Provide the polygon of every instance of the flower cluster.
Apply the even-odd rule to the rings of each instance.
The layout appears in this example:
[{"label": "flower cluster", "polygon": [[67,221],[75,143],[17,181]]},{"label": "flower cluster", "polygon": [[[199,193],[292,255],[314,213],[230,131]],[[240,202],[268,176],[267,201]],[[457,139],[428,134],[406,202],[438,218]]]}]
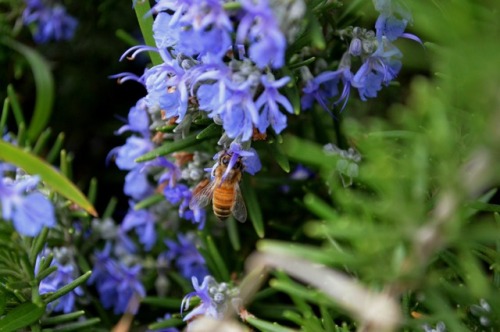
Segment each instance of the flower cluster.
[{"label": "flower cluster", "polygon": [[134,264],[134,258],[130,256],[127,250],[123,250],[123,244],[116,242],[114,247],[109,240],[103,250],[95,252],[95,259],[93,273],[88,282],[90,284],[95,284],[104,308],[113,308],[115,314],[119,314],[127,312],[135,314],[139,307],[140,298],[144,297],[146,292],[140,278],[141,266],[138,264]]},{"label": "flower cluster", "polygon": [[[239,0],[237,9],[226,10],[223,0],[212,0],[194,1],[190,0],[170,1],[158,1],[153,9],[156,14],[153,29],[156,45],[153,49],[160,54],[163,62],[146,70],[140,78],[126,73],[121,76],[122,81],[133,78],[144,84],[148,92],[146,99],[149,109],[161,112],[161,117],[166,122],[174,122],[180,125],[177,131],[187,131],[194,116],[204,114],[222,126],[227,137],[238,142],[248,142],[255,131],[265,133],[270,126],[279,134],[287,125],[287,119],[283,112],[294,113],[290,101],[278,91],[290,81],[291,77],[276,78],[271,69],[280,69],[284,64],[287,41],[275,11],[267,0],[254,1],[246,0]],[[131,49],[125,55],[131,54],[131,59],[139,52],[153,48],[139,46]]]},{"label": "flower cluster", "polygon": [[208,273],[205,262],[205,260],[199,252],[197,248],[198,244],[194,233],[189,233],[185,235],[178,233],[178,242],[169,239],[165,240],[168,250],[163,255],[169,262],[175,261],[175,264],[181,275],[188,279],[195,277],[198,279],[203,279]]},{"label": "flower cluster", "polygon": [[[74,251],[65,247],[60,248],[46,249],[37,257],[35,269],[35,274],[38,274],[38,267],[40,264],[41,257],[47,258],[49,254],[53,253],[53,258],[51,266],[56,266],[57,270],[41,281],[39,287],[40,294],[55,292],[62,287],[68,284],[78,277],[79,273],[75,260],[75,255]],[[58,299],[56,303],[51,303],[47,310],[52,310],[56,312],[60,312],[69,313],[75,310],[75,302],[77,298],[84,295],[82,287],[78,287]]]},{"label": "flower cluster", "polygon": [[[176,161],[175,163],[163,157],[144,163],[137,163],[136,159],[159,146],[158,140],[168,139],[168,135],[151,135],[150,124],[152,120],[145,98],[141,98],[130,110],[128,116],[128,122],[118,130],[116,134],[122,134],[129,131],[133,134],[127,138],[125,145],[114,148],[109,154],[108,159],[113,158],[119,169],[128,171],[125,178],[124,193],[130,197],[130,208],[121,225],[123,231],[126,232],[135,229],[145,249],[150,250],[156,241],[155,220],[159,220],[161,212],[157,208],[136,210],[133,205],[159,191],[162,191],[167,201],[173,205],[179,206],[179,216],[198,224],[202,229],[205,222],[205,210],[190,210],[189,204],[192,194],[188,186],[180,181],[196,182],[202,179],[202,166],[206,158],[200,154],[177,154],[173,157]],[[184,173],[181,169],[181,165],[185,166]]]},{"label": "flower cluster", "polygon": [[[389,0],[376,0],[374,6],[381,13],[375,24],[375,31],[357,27],[349,27],[339,32],[342,39],[350,39],[349,47],[340,60],[337,71],[325,71],[314,77],[307,68],[303,68],[303,77],[306,82],[303,90],[302,105],[303,109],[310,109],[315,101],[324,109],[329,112],[335,106],[342,104],[341,109],[344,109],[349,97],[351,88],[357,89],[361,100],[365,101],[369,98],[375,98],[383,85],[387,86],[398,74],[402,66],[401,59],[403,53],[392,43],[399,38],[408,38],[421,43],[420,39],[414,35],[404,32],[411,18],[410,13],[394,2]],[[355,59],[359,59],[359,66],[355,67]],[[339,85],[343,87],[339,92]]]},{"label": "flower cluster", "polygon": [[77,20],[68,14],[67,13],[65,7],[58,3],[52,5],[52,1],[40,0],[25,0],[26,4],[26,9],[24,10],[23,17],[24,24],[33,26],[34,28],[33,37],[36,43],[46,43],[52,40],[57,41],[72,39],[77,26]]}]

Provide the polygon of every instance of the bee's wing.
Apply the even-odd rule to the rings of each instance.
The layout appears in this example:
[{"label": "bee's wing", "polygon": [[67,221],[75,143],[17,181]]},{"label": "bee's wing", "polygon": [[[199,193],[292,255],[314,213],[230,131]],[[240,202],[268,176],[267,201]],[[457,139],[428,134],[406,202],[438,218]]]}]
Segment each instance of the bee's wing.
[{"label": "bee's wing", "polygon": [[239,222],[243,223],[246,221],[247,217],[247,212],[245,204],[238,184],[235,187],[235,201],[233,205],[232,210],[233,215]]},{"label": "bee's wing", "polygon": [[200,182],[197,187],[193,190],[193,196],[189,203],[189,209],[194,210],[197,208],[202,208],[206,206],[211,201],[216,181],[212,181],[207,184],[207,183]]}]

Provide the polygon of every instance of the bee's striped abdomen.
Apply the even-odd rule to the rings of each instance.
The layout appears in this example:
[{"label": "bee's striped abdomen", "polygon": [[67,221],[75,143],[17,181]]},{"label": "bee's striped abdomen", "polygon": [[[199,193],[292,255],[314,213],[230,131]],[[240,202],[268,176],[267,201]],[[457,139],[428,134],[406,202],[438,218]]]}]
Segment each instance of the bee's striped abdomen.
[{"label": "bee's striped abdomen", "polygon": [[233,205],[235,197],[234,186],[227,186],[223,185],[214,189],[213,198],[213,209],[214,213],[219,219],[224,220],[228,218],[232,214],[231,209]]}]

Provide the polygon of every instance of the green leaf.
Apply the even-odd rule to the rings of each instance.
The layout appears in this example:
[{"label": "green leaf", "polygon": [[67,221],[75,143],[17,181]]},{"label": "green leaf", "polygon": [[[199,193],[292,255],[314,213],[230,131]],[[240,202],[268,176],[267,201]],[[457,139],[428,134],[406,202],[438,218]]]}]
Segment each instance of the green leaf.
[{"label": "green leaf", "polygon": [[324,38],[323,31],[321,24],[316,16],[310,11],[308,11],[307,16],[308,16],[309,24],[308,31],[310,35],[311,41],[312,46],[318,49],[319,50],[324,50],[326,46],[326,42]]},{"label": "green leaf", "polygon": [[25,327],[30,325],[38,320],[42,317],[45,312],[45,307],[41,307],[34,304],[30,302],[26,302],[18,306],[12,310],[0,320],[0,332],[4,332],[17,331]]},{"label": "green leaf", "polygon": [[104,220],[111,217],[113,214],[115,209],[118,202],[117,198],[116,197],[112,197],[109,201],[104,212],[102,216],[102,220]]},{"label": "green leaf", "polygon": [[[154,47],[157,45],[154,39],[152,30],[153,24],[153,17],[151,13],[151,9],[149,1],[136,1],[134,8],[139,25],[146,45]],[[152,51],[147,51],[154,66],[163,63],[163,61],[159,53]]]},{"label": "green leaf", "polygon": [[136,45],[140,44],[140,41],[139,41],[130,34],[124,30],[122,29],[117,29],[115,33],[116,37],[121,40],[125,43],[130,47],[136,46]]},{"label": "green leaf", "polygon": [[328,155],[324,153],[322,146],[312,142],[290,135],[284,135],[283,140],[283,148],[284,152],[289,158],[308,165],[312,165],[318,167],[323,167],[327,166],[333,168],[336,163],[338,158],[334,156]]},{"label": "green leaf", "polygon": [[304,198],[304,203],[307,208],[313,213],[319,217],[325,220],[334,220],[339,217],[337,211],[333,209],[333,208],[318,197],[311,193],[307,193]]},{"label": "green leaf", "polygon": [[243,179],[243,184],[241,187],[242,193],[245,200],[249,216],[250,219],[253,225],[257,235],[261,238],[265,236],[264,223],[260,206],[258,202],[257,197],[255,191],[251,185],[248,177],[244,176]]},{"label": "green leaf", "polygon": [[153,297],[149,296],[142,299],[141,298],[141,303],[148,304],[148,305],[161,307],[163,308],[174,309],[178,310],[181,306],[182,301],[179,299],[175,298],[157,297]]},{"label": "green leaf", "polygon": [[[98,324],[101,322],[101,318],[93,318],[85,320],[70,323],[56,327],[52,329],[43,329],[42,332],[58,332],[69,331],[67,332],[79,330],[88,331],[91,326]],[[91,328],[90,330],[93,331]]]},{"label": "green leaf", "polygon": [[[500,263],[500,239],[499,239],[495,241],[495,248],[497,255],[495,256],[496,260],[496,268],[493,269],[493,284],[496,288],[500,288],[500,267],[499,269]],[[497,235],[500,228],[500,214],[498,213],[494,213],[495,226],[495,232]]]},{"label": "green leaf", "polygon": [[276,139],[273,143],[269,144],[268,145],[270,152],[270,153],[274,158],[278,164],[286,173],[290,173],[290,165],[287,156],[284,154],[281,143],[278,143]]},{"label": "green leaf", "polygon": [[[269,284],[272,289],[279,291],[286,292],[296,306],[297,310],[304,314],[311,312],[311,308],[306,302],[307,296],[303,297],[293,291],[288,291],[282,287],[282,288],[279,287],[279,283],[292,284],[291,288],[295,288],[292,286],[295,286],[288,275],[287,275],[282,271],[276,271],[275,273],[281,281],[274,279],[270,280]],[[298,288],[304,288],[301,284]]]},{"label": "green leaf", "polygon": [[61,149],[64,141],[65,135],[64,133],[59,133],[54,144],[48,153],[45,159],[49,163],[53,163],[60,154]]},{"label": "green leaf", "polygon": [[0,316],[3,316],[5,311],[7,300],[7,296],[1,290],[0,293]]},{"label": "green leaf", "polygon": [[27,46],[10,39],[4,38],[0,41],[23,55],[29,63],[32,70],[36,87],[36,98],[33,115],[28,128],[28,137],[30,141],[34,141],[45,128],[52,112],[54,97],[54,80],[48,63],[40,54],[33,49]]},{"label": "green leaf", "polygon": [[316,61],[316,57],[311,57],[305,60],[293,63],[292,63],[287,67],[291,70],[295,70],[301,67],[310,65],[311,64],[315,61]]},{"label": "green leaf", "polygon": [[82,310],[74,312],[55,316],[46,318],[41,321],[42,326],[43,325],[52,325],[64,323],[73,320],[82,316],[86,313]]},{"label": "green leaf", "polygon": [[92,271],[87,271],[86,273],[74,280],[70,283],[62,287],[48,296],[44,299],[45,303],[49,303],[59,298],[68,293],[77,287],[81,285],[86,282],[91,275]]},{"label": "green leaf", "polygon": [[216,137],[221,135],[221,126],[214,123],[211,124],[200,132],[196,137],[198,140],[203,139],[207,137],[211,138],[215,136],[217,136]]},{"label": "green leaf", "polygon": [[92,205],[75,185],[60,173],[52,166],[41,159],[13,145],[2,140],[0,140],[0,159],[13,164],[23,169],[30,174],[36,174],[40,176],[44,182],[48,185],[55,191],[76,204],[93,216],[97,216],[97,213]]},{"label": "green leaf", "polygon": [[291,279],[285,280],[272,279],[269,283],[271,287],[275,289],[283,292],[288,294],[291,298],[295,299],[295,304],[301,311],[305,311],[303,301],[307,301],[315,304],[322,305],[332,306],[331,300],[324,294],[320,290],[311,289],[300,284],[292,281]]},{"label": "green leaf", "polygon": [[25,121],[21,107],[18,100],[17,96],[13,87],[10,83],[7,87],[7,92],[12,111],[13,111],[14,117],[16,121],[16,123],[18,127],[25,123]]},{"label": "green leaf", "polygon": [[33,154],[40,155],[42,151],[45,147],[51,134],[52,130],[49,128],[48,128],[42,132],[39,136],[32,150]]},{"label": "green leaf", "polygon": [[[186,294],[192,291],[193,289],[191,282],[187,280],[177,272],[172,271],[168,273],[168,276],[181,288],[182,292],[182,293]],[[201,250],[199,248],[199,250],[201,254]]]},{"label": "green leaf", "polygon": [[238,230],[237,224],[234,218],[232,216],[227,219],[226,224],[227,222],[227,229],[230,242],[232,246],[235,251],[239,251],[241,248],[240,240]]},{"label": "green leaf", "polygon": [[8,117],[9,102],[9,98],[5,98],[4,101],[0,118],[0,132],[2,132],[2,133],[7,130],[6,125]]},{"label": "green leaf", "polygon": [[218,137],[218,134],[214,134],[207,136],[203,137],[202,139],[198,139],[196,132],[184,138],[176,141],[170,141],[165,143],[161,146],[143,155],[135,160],[137,162],[142,162],[151,160],[161,156],[167,155],[172,153],[178,151],[185,149],[191,146],[195,145],[204,140],[213,138]]},{"label": "green leaf", "polygon": [[171,318],[156,323],[150,324],[148,327],[149,330],[153,330],[164,329],[166,328],[179,326],[185,323],[184,322],[182,319],[178,318]]},{"label": "green leaf", "polygon": [[487,202],[494,197],[498,189],[494,188],[479,197],[476,201],[466,204],[466,209],[464,213],[465,218],[469,218],[473,216],[478,212],[481,211],[496,212],[500,212],[500,205],[492,204],[488,204]]},{"label": "green leaf", "polygon": [[282,75],[290,77],[290,80],[287,85],[282,88],[283,91],[287,98],[290,102],[293,108],[295,115],[299,115],[301,111],[301,103],[300,92],[296,82],[295,77],[292,71],[287,67],[283,67],[281,70]]},{"label": "green leaf", "polygon": [[226,2],[222,4],[224,5],[223,6],[224,10],[229,11],[233,10],[237,10],[241,9],[242,6],[241,3],[237,2]]},{"label": "green leaf", "polygon": [[250,317],[246,319],[248,324],[264,332],[293,332],[294,330],[284,327],[276,323],[273,323],[253,317]]},{"label": "green leaf", "polygon": [[304,244],[273,240],[260,240],[257,244],[257,249],[260,251],[273,254],[300,257],[313,262],[330,265],[345,264],[352,264],[357,261],[356,258],[348,254],[331,249],[325,250],[327,249],[320,250],[318,247]]},{"label": "green leaf", "polygon": [[45,245],[49,230],[47,227],[44,227],[40,233],[35,238],[32,243],[32,246],[29,255],[29,259],[30,263],[34,266],[35,264],[37,255],[39,254]]},{"label": "green leaf", "polygon": [[207,236],[206,239],[207,250],[214,262],[217,270],[221,276],[222,280],[228,281],[230,276],[229,277],[229,272],[227,267],[218,249],[213,240],[212,236]]},{"label": "green leaf", "polygon": [[334,327],[334,322],[333,318],[330,314],[327,307],[323,305],[320,305],[321,320],[326,331],[334,331],[335,325]]},{"label": "green leaf", "polygon": [[134,205],[134,210],[139,210],[147,208],[160,202],[164,200],[165,200],[165,196],[162,194],[154,194],[139,202]]}]

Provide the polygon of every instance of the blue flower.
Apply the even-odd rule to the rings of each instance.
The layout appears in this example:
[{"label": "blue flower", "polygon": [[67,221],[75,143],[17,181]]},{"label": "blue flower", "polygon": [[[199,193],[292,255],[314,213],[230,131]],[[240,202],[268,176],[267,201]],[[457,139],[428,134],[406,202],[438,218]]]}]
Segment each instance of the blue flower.
[{"label": "blue flower", "polygon": [[135,200],[140,200],[146,198],[154,192],[154,187],[149,183],[147,174],[142,170],[137,169],[133,169],[125,176],[124,193],[129,196]]},{"label": "blue flower", "polygon": [[112,149],[109,153],[107,158],[116,157],[115,162],[119,169],[124,170],[131,170],[138,166],[139,164],[135,162],[135,159],[152,150],[153,148],[153,143],[147,139],[141,138],[136,136],[132,136],[126,139],[126,143],[122,146]]},{"label": "blue flower", "polygon": [[182,121],[187,111],[189,93],[188,88],[190,77],[186,71],[176,61],[165,59],[168,62],[158,65],[146,70],[143,79],[145,83],[148,94],[146,97],[147,104],[150,109],[160,109],[165,112],[164,117],[168,119],[178,116],[177,123]]},{"label": "blue flower", "polygon": [[[196,78],[192,83],[197,86],[196,97],[197,95],[200,109],[208,113],[208,116],[214,119],[216,123],[221,123],[228,137],[236,139],[243,142],[248,140],[252,137],[254,128],[259,127],[259,111],[254,98],[261,82],[261,71],[251,62],[247,59],[242,61],[232,60],[228,66],[215,62],[213,63],[200,65],[195,71]],[[260,102],[260,106],[264,107],[265,98],[269,95],[265,94]],[[268,92],[274,88],[270,86]],[[271,93],[275,98],[278,95]]]},{"label": "blue flower", "polygon": [[135,229],[141,243],[143,244],[146,251],[150,251],[156,241],[155,216],[151,212],[144,210],[134,210],[132,205],[121,224],[121,229],[128,233],[131,229]]},{"label": "blue flower", "polygon": [[190,300],[193,296],[197,296],[201,300],[201,304],[184,317],[183,321],[187,321],[198,315],[203,315],[211,317],[217,319],[221,317],[222,313],[218,311],[217,305],[210,295],[209,290],[212,286],[213,287],[218,285],[212,276],[205,276],[201,285],[199,283],[196,277],[191,278],[193,286],[195,291],[186,295],[183,300],[181,304],[181,313],[185,310],[189,309],[189,304]]},{"label": "blue flower", "polygon": [[193,222],[199,224],[198,228],[201,229],[203,228],[206,220],[205,210],[197,207],[193,210],[189,207],[189,203],[192,197],[192,193],[190,189],[184,184],[177,184],[173,186],[168,185],[164,188],[163,193],[165,197],[171,204],[175,205],[179,204],[179,215],[180,217]]},{"label": "blue flower", "polygon": [[234,138],[241,137],[241,141],[247,141],[252,137],[254,125],[257,125],[259,120],[257,108],[253,99],[253,94],[247,89],[245,85],[243,85],[235,89],[230,90],[227,98],[221,106],[219,113],[222,120],[224,130],[230,138]]},{"label": "blue flower", "polygon": [[2,209],[2,215],[3,219],[12,221],[15,229],[22,235],[29,236],[37,236],[43,227],[54,227],[56,223],[54,207],[48,198],[40,192],[35,191],[37,185],[39,181],[38,177],[25,176],[27,177],[15,181],[9,178],[3,176],[2,170],[0,168],[0,201]]},{"label": "blue flower", "polygon": [[159,184],[161,184],[167,181],[168,181],[168,186],[173,187],[176,185],[178,180],[181,179],[182,173],[179,167],[165,158],[163,157],[162,157],[157,159],[155,165],[162,167],[165,169],[164,173],[163,173],[158,181]]},{"label": "blue flower", "polygon": [[182,184],[178,184],[175,186],[167,186],[165,187],[163,192],[165,196],[166,199],[172,204],[176,205],[189,198],[190,196],[190,191],[188,187],[186,185]]},{"label": "blue flower", "polygon": [[385,36],[389,41],[393,41],[402,36],[406,28],[407,22],[408,21],[404,20],[398,19],[392,16],[388,16],[384,14],[380,14],[378,18],[375,25],[376,30],[377,34],[377,38],[380,40]]},{"label": "blue flower", "polygon": [[279,28],[279,24],[276,19],[269,5],[267,0],[260,0],[256,1],[250,0],[240,0],[244,11],[239,24],[236,34],[236,43],[243,44],[247,39],[250,45],[249,48],[249,58],[254,61],[259,68],[264,68],[269,65],[273,68],[281,68],[284,64],[286,45],[286,38]]},{"label": "blue flower", "polygon": [[66,13],[66,9],[61,5],[59,4],[49,7],[41,0],[25,0],[27,6],[23,13],[23,20],[26,25],[32,24],[35,26],[34,39],[36,43],[45,43],[51,40],[59,41],[60,40],[69,40],[73,37],[77,24],[76,19]]},{"label": "blue flower", "polygon": [[200,105],[200,109],[207,112],[209,117],[216,118],[221,122],[226,133],[230,138],[240,137],[241,141],[246,141],[250,139],[252,135],[254,126],[258,126],[259,116],[254,99],[255,92],[258,86],[261,74],[259,70],[248,60],[242,61],[233,60],[228,66],[218,62],[201,65],[195,71],[196,78],[192,84],[205,83],[209,83],[208,86],[202,85],[198,88],[197,93]]},{"label": "blue flower", "polygon": [[[59,262],[53,261],[51,266],[57,266],[57,270],[41,281],[39,287],[40,294],[43,294],[56,291],[62,287],[68,284],[78,277],[78,271],[73,263],[61,264]],[[55,303],[50,303],[49,307],[53,308],[54,311],[59,312],[69,313],[75,310],[75,303],[76,297],[85,295],[81,287],[78,287],[58,299],[57,299]]]},{"label": "blue flower", "polygon": [[115,314],[121,314],[127,312],[133,314],[137,313],[139,306],[140,298],[144,297],[146,293],[140,279],[141,265],[136,265],[132,267],[128,267],[123,263],[117,261],[110,256],[111,252],[111,245],[108,241],[105,248],[100,252],[96,252],[95,257],[95,261],[93,271],[93,275],[88,282],[90,284],[95,284],[103,307],[107,309],[113,308]]},{"label": "blue flower", "polygon": [[216,112],[220,107],[223,102],[221,99],[220,88],[221,88],[219,84],[203,84],[198,88],[196,93],[198,100],[200,110],[206,111],[209,117],[213,117],[217,114]]},{"label": "blue flower", "polygon": [[195,276],[198,280],[204,278],[208,273],[204,258],[199,252],[196,245],[196,239],[194,234],[190,233],[186,235],[180,234],[177,235],[178,243],[171,240],[164,240],[169,250],[164,254],[169,261],[174,261],[181,274],[188,279]]},{"label": "blue flower", "polygon": [[189,308],[189,304],[190,300],[193,296],[197,296],[201,300],[201,304],[192,310],[189,314],[184,317],[183,321],[187,321],[197,316],[202,315],[217,319],[221,319],[226,311],[228,305],[232,304],[235,310],[239,310],[240,308],[241,299],[238,298],[239,294],[239,290],[230,286],[226,283],[217,283],[212,276],[205,276],[201,285],[200,286],[197,277],[192,277],[192,283],[195,291],[186,295],[181,304],[181,313]]},{"label": "blue flower", "polygon": [[206,221],[206,209],[198,207],[193,207],[193,210],[188,206],[192,196],[189,196],[189,199],[185,199],[182,203],[179,208],[179,215],[180,217],[192,222],[194,224],[198,224],[198,229],[201,230],[203,229]]},{"label": "blue flower", "polygon": [[199,224],[199,229],[203,229],[206,219],[206,214],[204,209],[198,208],[192,211],[189,207],[189,203],[192,197],[192,191],[184,184],[179,184],[177,181],[181,179],[182,173],[179,167],[165,158],[158,158],[154,164],[165,168],[165,172],[161,176],[158,182],[161,185],[167,182],[163,190],[164,197],[172,204],[175,205],[179,204],[179,217],[186,219]]},{"label": "blue flower", "polygon": [[259,119],[258,129],[262,133],[264,133],[270,124],[278,135],[286,126],[287,120],[285,115],[279,110],[279,104],[281,104],[288,113],[293,113],[293,107],[286,97],[282,95],[277,90],[289,82],[290,78],[286,77],[282,78],[277,81],[270,81],[266,75],[262,75],[261,80],[264,87],[264,91],[259,97],[256,102],[256,106],[258,109],[262,109]]},{"label": "blue flower", "polygon": [[99,283],[106,278],[108,273],[107,270],[107,266],[111,261],[111,257],[112,243],[109,241],[107,241],[102,251],[94,251],[94,262],[92,274],[88,280],[88,284]]},{"label": "blue flower", "polygon": [[[346,66],[339,66],[339,69],[335,71],[326,71],[313,78],[306,81],[306,85],[303,89],[304,94],[301,99],[302,109],[310,109],[312,106],[314,101],[317,101],[322,108],[328,112],[330,112],[331,108],[342,101],[345,101],[341,109],[344,108],[349,96],[350,92],[352,78],[352,74],[350,70],[350,60]],[[338,86],[341,82],[343,85],[343,89],[340,97],[335,100],[332,98],[338,96],[339,92]],[[348,52],[344,57],[348,57]]]},{"label": "blue flower", "polygon": [[[177,44],[179,37],[180,28],[172,23],[172,16],[166,12],[159,12],[156,17],[153,24],[153,38],[154,36],[156,46],[160,49],[166,49],[173,46]],[[159,9],[157,4],[157,10]]]},{"label": "blue flower", "polygon": [[382,37],[386,37],[389,41],[393,41],[402,35],[407,25],[411,20],[411,14],[409,10],[403,6],[402,2],[397,0],[373,0],[375,9],[381,13],[375,25],[377,38],[380,41]]},{"label": "blue flower", "polygon": [[140,298],[144,297],[146,293],[144,287],[140,281],[139,277],[141,266],[137,265],[129,268],[122,263],[118,263],[113,261],[109,264],[107,264],[108,270],[107,278],[102,281],[97,287],[100,295],[101,302],[105,308],[109,308],[114,307],[114,314],[121,314],[126,312],[134,314],[137,313]]},{"label": "blue flower", "polygon": [[204,0],[200,1],[184,0],[179,0],[174,3],[168,0],[160,0],[154,8],[155,11],[167,10],[174,13],[171,15],[167,12],[160,12],[155,19],[153,30],[158,48],[174,47],[176,52],[191,56],[197,55],[201,56],[208,53],[214,54],[220,57],[228,50],[231,45],[231,39],[230,34],[232,30],[232,24],[227,14],[223,8],[221,0]]},{"label": "blue flower", "polygon": [[147,106],[145,98],[141,98],[136,104],[135,106],[131,108],[128,114],[128,124],[124,125],[117,130],[116,134],[122,134],[127,131],[131,131],[136,133],[141,134],[142,137],[147,138],[150,136],[149,122],[149,117],[147,111]]},{"label": "blue flower", "polygon": [[391,44],[381,43],[378,48],[371,56],[367,58],[352,78],[352,86],[357,88],[359,92],[361,100],[365,101],[368,98],[372,98],[377,96],[377,92],[382,88],[382,84],[387,85],[396,77],[400,70],[402,65],[399,59],[402,55],[400,51],[396,47]]}]

